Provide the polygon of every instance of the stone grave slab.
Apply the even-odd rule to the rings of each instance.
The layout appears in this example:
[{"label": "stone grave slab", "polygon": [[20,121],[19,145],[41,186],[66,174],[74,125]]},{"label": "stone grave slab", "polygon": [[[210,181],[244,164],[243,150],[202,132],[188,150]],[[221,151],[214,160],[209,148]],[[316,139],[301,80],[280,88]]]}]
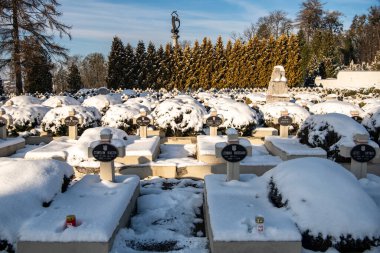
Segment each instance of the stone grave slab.
[{"label": "stone grave slab", "polygon": [[[267,200],[267,185],[263,182],[266,180],[260,180],[254,175],[247,175],[241,174],[240,181],[234,180],[226,182],[226,175],[210,175],[205,177],[205,200],[204,209],[206,225],[206,231],[210,244],[210,249],[212,253],[225,253],[229,252],[240,253],[252,252],[269,253],[300,253],[302,249],[300,233],[288,214],[282,210],[276,208]],[[255,219],[258,215],[265,218],[264,229],[262,232],[256,227]]]},{"label": "stone grave slab", "polygon": [[[117,231],[128,224],[131,214],[135,208],[137,198],[139,194],[139,178],[136,176],[116,176],[116,183],[100,180],[99,175],[87,175],[70,188],[67,192],[57,196],[49,207],[44,212],[37,215],[25,225],[20,234],[20,239],[17,245],[17,253],[46,253],[57,252],[55,253],[78,252],[108,253],[112,246]],[[77,227],[65,227],[66,215],[72,215],[76,215]]]},{"label": "stone grave slab", "polygon": [[300,143],[298,138],[282,138],[274,136],[269,136],[265,138],[264,144],[266,148],[271,154],[275,156],[279,156],[283,161],[304,157],[314,157],[327,158],[327,152],[321,148],[317,147],[318,148],[312,148],[304,144]]}]

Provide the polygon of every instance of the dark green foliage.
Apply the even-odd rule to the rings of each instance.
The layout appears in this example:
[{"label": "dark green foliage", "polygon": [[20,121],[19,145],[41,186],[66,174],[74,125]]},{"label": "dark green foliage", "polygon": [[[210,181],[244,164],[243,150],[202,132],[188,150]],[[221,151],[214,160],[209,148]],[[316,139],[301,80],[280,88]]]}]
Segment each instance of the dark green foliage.
[{"label": "dark green foliage", "polygon": [[268,197],[270,201],[275,207],[280,208],[285,207],[288,205],[288,201],[286,199],[285,203],[281,194],[278,189],[273,180],[273,177],[271,177],[269,184],[269,188]]},{"label": "dark green foliage", "polygon": [[[127,75],[130,74],[130,66],[128,67],[127,63],[127,59],[126,50],[122,42],[118,37],[114,37],[113,40],[110,54],[108,58],[108,75],[106,79],[107,84],[107,88],[112,89],[116,89],[120,87],[124,87],[125,85]],[[130,81],[130,79],[127,80]]]},{"label": "dark green foliage", "polygon": [[24,59],[23,64],[25,76],[24,89],[24,93],[34,93],[38,92],[43,93],[48,92],[52,92],[52,77],[51,70],[53,69],[53,65],[51,61],[48,53],[38,42],[35,38],[28,38],[23,42],[23,49]]},{"label": "dark green foliage", "polygon": [[82,83],[80,73],[78,67],[74,62],[69,68],[69,71],[67,79],[67,84],[68,86],[67,91],[73,94],[75,93],[82,88]]},{"label": "dark green foliage", "polygon": [[12,244],[8,243],[9,242],[5,240],[1,240],[0,238],[0,251],[4,251],[10,253],[15,253],[15,251]]}]

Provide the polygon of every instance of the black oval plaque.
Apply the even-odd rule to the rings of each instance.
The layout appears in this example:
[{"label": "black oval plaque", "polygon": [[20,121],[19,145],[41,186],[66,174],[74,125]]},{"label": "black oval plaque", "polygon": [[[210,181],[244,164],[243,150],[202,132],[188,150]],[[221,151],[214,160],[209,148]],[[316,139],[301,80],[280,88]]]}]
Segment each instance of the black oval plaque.
[{"label": "black oval plaque", "polygon": [[363,119],[362,117],[358,116],[352,116],[351,118],[358,122],[359,123],[361,123]]},{"label": "black oval plaque", "polygon": [[211,116],[206,119],[206,125],[210,127],[216,127],[220,126],[223,122],[223,120],[218,116]]},{"label": "black oval plaque", "polygon": [[6,126],[7,125],[7,121],[4,117],[0,117],[0,127]]},{"label": "black oval plaque", "polygon": [[104,143],[105,144],[100,144],[95,147],[92,152],[93,157],[99,161],[104,162],[109,162],[115,160],[118,155],[118,151],[116,147],[110,144]]},{"label": "black oval plaque", "polygon": [[282,116],[278,119],[278,123],[282,126],[288,126],[292,124],[293,122],[292,118],[289,116]]},{"label": "black oval plaque", "polygon": [[143,116],[141,116],[136,119],[136,124],[140,126],[148,126],[150,124],[151,120],[149,117]]},{"label": "black oval plaque", "polygon": [[356,161],[361,163],[368,162],[373,159],[376,155],[376,150],[371,146],[367,144],[360,144],[353,147],[350,153],[352,159]]},{"label": "black oval plaque", "polygon": [[75,126],[79,124],[79,119],[77,117],[73,116],[69,116],[67,117],[66,117],[64,121],[65,121],[65,125],[68,126]]},{"label": "black oval plaque", "polygon": [[245,147],[239,144],[230,144],[228,145],[222,149],[221,154],[224,160],[228,161],[229,162],[239,162],[244,159],[247,155],[247,151]]}]

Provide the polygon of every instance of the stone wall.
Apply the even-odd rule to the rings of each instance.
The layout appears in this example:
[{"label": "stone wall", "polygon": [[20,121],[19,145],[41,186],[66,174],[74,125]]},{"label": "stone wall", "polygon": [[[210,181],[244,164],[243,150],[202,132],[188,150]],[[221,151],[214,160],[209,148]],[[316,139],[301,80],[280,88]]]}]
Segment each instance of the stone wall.
[{"label": "stone wall", "polygon": [[368,88],[373,87],[380,88],[380,71],[340,71],[338,74],[336,79],[330,78],[326,79],[322,79],[319,77],[316,78],[315,83],[317,86],[321,85],[325,88],[330,88],[351,89]]}]

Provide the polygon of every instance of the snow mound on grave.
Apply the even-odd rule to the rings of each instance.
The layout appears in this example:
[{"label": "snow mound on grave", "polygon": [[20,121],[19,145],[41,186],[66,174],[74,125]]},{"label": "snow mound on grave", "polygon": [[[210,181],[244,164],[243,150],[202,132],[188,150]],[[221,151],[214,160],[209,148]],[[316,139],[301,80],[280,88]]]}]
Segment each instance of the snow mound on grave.
[{"label": "snow mound on grave", "polygon": [[99,111],[104,113],[108,108],[111,105],[120,104],[122,103],[121,94],[108,94],[106,95],[98,95],[87,98],[83,101],[82,106],[90,107],[94,107],[98,109]]},{"label": "snow mound on grave", "polygon": [[259,107],[264,115],[264,119],[267,126],[275,127],[279,130],[279,125],[274,123],[276,118],[277,120],[281,116],[281,112],[288,110],[289,116],[293,118],[293,120],[291,132],[295,133],[298,129],[301,124],[311,115],[306,109],[299,105],[294,103],[288,102],[273,102],[275,103],[270,103]]},{"label": "snow mound on grave", "polygon": [[209,107],[215,108],[218,114],[222,114],[224,121],[220,128],[234,128],[239,131],[243,135],[251,135],[252,130],[255,128],[258,122],[258,118],[256,112],[247,105],[245,103],[237,102],[235,100],[228,98],[217,98],[209,100]]},{"label": "snow mound on grave", "polygon": [[[67,161],[70,165],[74,166],[78,166],[85,165],[89,167],[99,167],[99,163],[93,158],[89,158],[88,153],[88,148],[92,142],[100,140],[100,132],[104,129],[109,129],[112,134],[112,140],[128,140],[128,134],[122,130],[114,128],[106,127],[96,127],[94,128],[90,128],[84,131],[82,135],[79,138],[76,144],[66,150],[68,154]],[[117,146],[121,146],[121,144],[126,144],[119,141],[118,141],[111,144]]]},{"label": "snow mound on grave", "polygon": [[18,134],[16,133],[30,130],[41,124],[41,122],[46,113],[52,108],[36,104],[27,104],[29,105],[11,106],[5,106],[1,107],[5,110],[5,112],[11,116],[13,120],[13,124],[9,126],[9,130],[14,134]]},{"label": "snow mound on grave", "polygon": [[5,239],[9,243],[15,245],[16,243],[19,230],[26,221],[42,213],[45,209],[42,205],[49,202],[61,191],[65,177],[70,178],[74,173],[72,167],[66,163],[55,160],[32,160],[6,159],[2,158],[0,161],[0,210],[1,223],[0,230],[0,241]]},{"label": "snow mound on grave", "polygon": [[244,96],[247,98],[252,102],[250,103],[264,104],[266,101],[266,94],[262,92],[263,93],[250,93]]},{"label": "snow mound on grave", "polygon": [[67,135],[67,127],[62,120],[69,116],[69,112],[73,109],[75,110],[75,115],[79,120],[80,116],[83,119],[82,124],[78,124],[78,136],[85,130],[91,127],[95,127],[99,125],[101,117],[100,112],[94,107],[85,107],[78,105],[67,105],[69,106],[58,107],[54,108],[47,112],[42,120],[42,126],[45,131],[50,132],[54,135],[62,136]]},{"label": "snow mound on grave", "polygon": [[364,112],[361,108],[353,104],[347,102],[341,101],[327,101],[322,103],[316,104],[314,105],[309,108],[310,112],[314,114],[319,114],[338,113],[343,114],[348,116],[351,117],[351,111],[358,111],[361,116]]},{"label": "snow mound on grave", "polygon": [[[329,157],[339,160],[338,154],[340,145],[351,147],[355,146],[354,137],[356,134],[369,135],[365,127],[354,120],[350,117],[339,113],[331,113],[323,115],[312,115],[305,120],[298,133],[301,143],[309,145],[313,147],[320,147],[327,151]],[[375,142],[370,142],[370,145],[376,147],[378,146]]]},{"label": "snow mound on grave", "polygon": [[52,96],[43,102],[42,105],[50,107],[57,107],[57,105],[60,101],[62,106],[67,105],[79,105],[81,104],[79,101],[72,97],[66,96]]},{"label": "snow mound on grave", "polygon": [[21,96],[17,96],[10,99],[8,100],[13,102],[13,105],[18,106],[24,105],[37,104],[41,104],[41,100],[38,99],[38,98],[30,96],[23,95]]},{"label": "snow mound on grave", "polygon": [[149,114],[150,111],[149,108],[142,104],[138,103],[134,103],[130,102],[131,103],[119,104],[110,106],[110,107],[102,118],[101,122],[102,126],[116,128],[121,129],[130,134],[136,134],[136,129],[139,127],[133,124],[133,118],[138,116],[140,114],[140,110],[143,109]]},{"label": "snow mound on grave", "polygon": [[367,249],[380,241],[380,210],[371,197],[361,188],[360,184],[353,175],[340,165],[327,159],[315,158],[301,158],[283,162],[263,175],[268,179],[270,200],[276,207],[286,207],[303,235],[303,247],[308,249],[324,251],[331,246],[344,251],[351,250],[351,251]]},{"label": "snow mound on grave", "polygon": [[363,119],[361,123],[368,131],[370,135],[374,141],[378,141],[380,136],[380,104],[379,107],[373,107],[370,113],[367,114]]},{"label": "snow mound on grave", "polygon": [[319,95],[308,93],[296,93],[294,96],[295,99],[298,100],[303,100],[315,103],[320,102],[321,102],[322,99],[321,98]]},{"label": "snow mound on grave", "polygon": [[149,97],[138,97],[136,98],[131,98],[124,102],[125,105],[130,105],[134,106],[136,105],[140,105],[147,108],[146,111],[148,111],[152,110],[152,103],[156,102],[155,101],[153,98]]},{"label": "snow mound on grave", "polygon": [[184,95],[180,95],[172,99],[168,99],[159,104],[155,109],[152,114],[155,119],[156,124],[161,128],[165,130],[167,136],[182,136],[191,135],[202,130],[203,124],[203,116],[207,113],[204,107],[198,102],[194,99],[189,96]]}]

